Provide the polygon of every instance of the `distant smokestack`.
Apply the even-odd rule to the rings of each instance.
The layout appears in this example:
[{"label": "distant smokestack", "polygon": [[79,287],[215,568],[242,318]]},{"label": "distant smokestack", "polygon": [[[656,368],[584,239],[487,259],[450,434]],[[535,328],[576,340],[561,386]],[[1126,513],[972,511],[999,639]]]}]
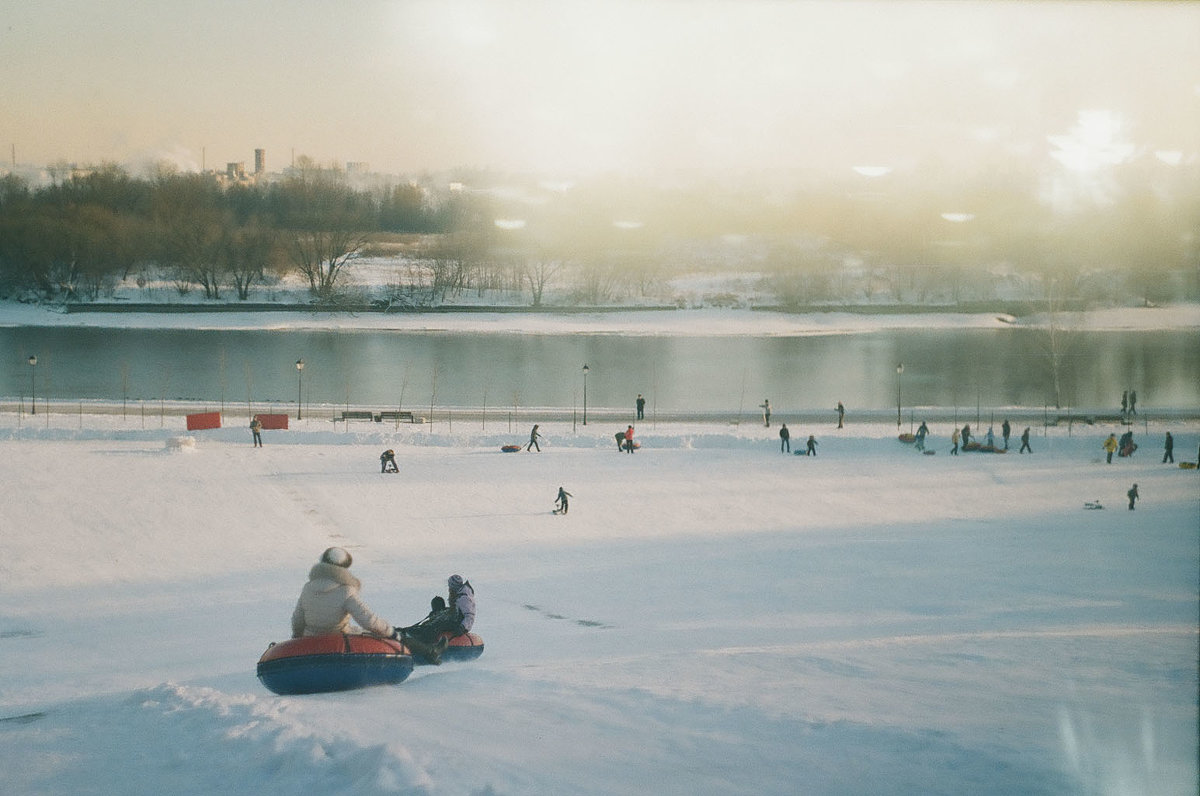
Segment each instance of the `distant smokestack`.
[{"label": "distant smokestack", "polygon": [[258,175],[265,173],[265,149],[259,148],[254,150],[255,162],[255,174]]}]

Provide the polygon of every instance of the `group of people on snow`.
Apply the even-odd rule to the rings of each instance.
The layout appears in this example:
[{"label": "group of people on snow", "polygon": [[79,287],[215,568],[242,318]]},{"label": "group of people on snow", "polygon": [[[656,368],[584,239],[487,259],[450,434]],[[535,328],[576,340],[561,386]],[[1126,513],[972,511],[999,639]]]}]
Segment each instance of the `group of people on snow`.
[{"label": "group of people on snow", "polygon": [[[782,423],[779,433],[781,448],[781,453],[791,453],[790,440],[790,432],[786,423]],[[818,444],[814,435],[809,435],[806,444],[804,455],[812,456],[816,456],[816,448]],[[799,450],[796,455],[800,455]]]},{"label": "group of people on snow", "polygon": [[394,627],[371,609],[359,595],[363,584],[349,571],[353,558],[345,548],[332,547],[325,550],[317,563],[312,566],[292,614],[292,638],[348,632],[351,619],[363,630],[375,635],[400,641],[435,664],[439,664],[449,639],[470,632],[476,614],[473,586],[460,575],[455,574],[448,577],[448,600],[436,595],[431,602],[431,611],[423,620],[406,627]]}]

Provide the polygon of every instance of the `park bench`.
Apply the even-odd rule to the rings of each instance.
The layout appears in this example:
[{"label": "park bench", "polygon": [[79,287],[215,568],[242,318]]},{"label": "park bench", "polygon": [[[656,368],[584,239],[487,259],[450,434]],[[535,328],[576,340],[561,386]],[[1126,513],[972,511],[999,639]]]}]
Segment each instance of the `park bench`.
[{"label": "park bench", "polygon": [[341,412],[340,414],[333,417],[333,422],[353,420],[365,420],[370,421],[375,420],[374,412],[367,410],[351,410]]},{"label": "park bench", "polygon": [[391,410],[385,410],[376,414],[374,418],[375,422],[381,422],[385,420],[396,422],[403,420],[411,423],[415,423],[416,419],[411,411]]}]

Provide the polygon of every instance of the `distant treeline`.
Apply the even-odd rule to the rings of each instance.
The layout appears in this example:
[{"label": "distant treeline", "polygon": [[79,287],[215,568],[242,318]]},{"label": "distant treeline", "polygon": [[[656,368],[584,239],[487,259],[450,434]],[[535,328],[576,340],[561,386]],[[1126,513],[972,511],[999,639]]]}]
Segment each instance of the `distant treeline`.
[{"label": "distant treeline", "polygon": [[[800,306],[827,303],[960,303],[999,299],[1112,303],[1200,300],[1200,187],[1185,177],[1167,185],[1152,174],[1128,171],[1103,200],[1083,201],[1071,210],[1048,209],[1037,175],[994,174],[944,188],[926,175],[894,177],[874,188],[826,181],[783,190],[695,179],[656,187],[610,177],[566,187],[508,180],[484,173],[448,178],[356,184],[345,172],[300,159],[298,168],[258,181],[161,169],[152,178],[134,177],[113,164],[57,176],[49,184],[33,186],[12,173],[0,179],[0,298],[93,302],[112,294],[118,284],[170,281],[180,294],[202,289],[205,299],[251,299],[251,293],[291,272],[305,277],[314,303],[437,305],[468,291],[508,294],[537,307],[550,289],[558,302],[595,305],[632,298],[683,301],[668,288],[668,280],[684,274],[738,272],[762,275],[747,289],[767,305]],[[354,295],[343,273],[357,256],[399,256],[407,266],[375,296]],[[687,299],[717,304],[739,302],[738,293],[716,291]]]}]

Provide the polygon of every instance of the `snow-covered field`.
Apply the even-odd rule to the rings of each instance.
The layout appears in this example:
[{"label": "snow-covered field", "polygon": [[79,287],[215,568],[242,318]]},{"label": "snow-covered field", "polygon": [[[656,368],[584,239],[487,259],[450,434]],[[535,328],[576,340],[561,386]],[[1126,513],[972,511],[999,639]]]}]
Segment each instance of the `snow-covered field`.
[{"label": "snow-covered field", "polygon": [[[278,793],[567,794],[1195,794],[1197,786],[1197,677],[1200,474],[1161,463],[1163,426],[1135,427],[1141,451],[1107,466],[1099,447],[1109,428],[1035,430],[1033,455],[949,454],[948,428],[933,427],[933,456],[920,456],[886,424],[791,428],[795,447],[811,432],[820,442],[817,458],[781,455],[774,427],[668,424],[638,426],[641,451],[619,455],[608,427],[543,424],[543,452],[503,454],[499,445],[526,439],[526,430],[408,427],[330,432],[328,420],[301,421],[254,449],[239,417],[225,429],[187,434],[181,417],[144,431],[139,420],[93,414],[50,427],[0,414],[0,529],[0,754],[4,794]],[[351,548],[367,602],[395,625],[416,621],[452,572],[463,573],[476,587],[485,654],[475,662],[420,668],[400,686],[308,697],[274,697],[254,677],[255,662],[268,643],[288,636],[290,611],[311,563],[330,544]],[[1200,426],[1174,426],[1177,460],[1196,460]],[[549,513],[560,484],[575,495],[567,517]],[[380,475],[377,454],[396,448],[401,474]],[[1136,481],[1143,498],[1134,512],[1125,508],[1125,491]],[[194,449],[168,444],[190,435]]]}]

